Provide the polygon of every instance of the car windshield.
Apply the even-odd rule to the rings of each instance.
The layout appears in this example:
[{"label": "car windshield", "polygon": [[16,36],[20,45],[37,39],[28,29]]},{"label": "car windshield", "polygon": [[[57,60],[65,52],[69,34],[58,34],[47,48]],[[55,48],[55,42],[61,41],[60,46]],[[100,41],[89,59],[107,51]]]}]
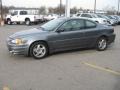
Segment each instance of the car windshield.
[{"label": "car windshield", "polygon": [[40,29],[47,31],[52,31],[58,27],[64,20],[65,19],[55,19],[50,21],[38,28],[38,29],[42,28]]},{"label": "car windshield", "polygon": [[107,16],[101,15],[96,15],[101,18],[109,19]]},{"label": "car windshield", "polygon": [[114,15],[115,19],[119,19],[116,15],[115,17]]},{"label": "car windshield", "polygon": [[98,16],[94,14],[91,15],[95,18],[98,18]]},{"label": "car windshield", "polygon": [[98,15],[100,14],[96,15],[100,18],[103,18],[102,15]]},{"label": "car windshield", "polygon": [[114,19],[114,18],[110,16],[106,16],[110,19]]},{"label": "car windshield", "polygon": [[104,18],[109,19],[108,17],[103,15]]}]

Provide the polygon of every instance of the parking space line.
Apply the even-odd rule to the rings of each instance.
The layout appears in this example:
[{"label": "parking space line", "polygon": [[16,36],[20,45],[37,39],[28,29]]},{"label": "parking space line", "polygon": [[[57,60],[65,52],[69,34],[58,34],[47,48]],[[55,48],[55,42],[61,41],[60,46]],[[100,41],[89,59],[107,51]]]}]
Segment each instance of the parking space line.
[{"label": "parking space line", "polygon": [[6,86],[5,87],[4,85],[3,90],[10,90],[10,88]]},{"label": "parking space line", "polygon": [[85,62],[83,62],[83,64],[92,68],[93,68],[103,71],[108,72],[115,75],[119,75],[120,77],[120,72],[115,71],[109,68],[101,67],[94,64],[89,63]]}]

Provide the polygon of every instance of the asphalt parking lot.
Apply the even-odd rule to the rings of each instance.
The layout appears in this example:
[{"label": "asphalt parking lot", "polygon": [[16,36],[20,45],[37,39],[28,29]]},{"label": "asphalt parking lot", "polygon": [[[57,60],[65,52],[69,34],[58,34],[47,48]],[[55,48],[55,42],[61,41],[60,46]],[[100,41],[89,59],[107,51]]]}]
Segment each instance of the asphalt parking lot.
[{"label": "asphalt parking lot", "polygon": [[69,51],[61,53],[54,54],[44,59],[40,60],[36,60],[30,57],[20,56],[16,55],[16,56],[9,54],[9,53],[6,46],[6,39],[7,37],[15,32],[20,31],[25,29],[29,29],[34,27],[38,27],[39,25],[28,26],[22,25],[13,25],[9,26],[7,25],[3,27],[0,27],[0,90],[2,90],[5,88],[9,88],[5,90],[120,90],[120,26],[115,26],[116,39],[114,44],[111,44],[108,49],[108,50],[100,52],[93,49],[85,50]]}]

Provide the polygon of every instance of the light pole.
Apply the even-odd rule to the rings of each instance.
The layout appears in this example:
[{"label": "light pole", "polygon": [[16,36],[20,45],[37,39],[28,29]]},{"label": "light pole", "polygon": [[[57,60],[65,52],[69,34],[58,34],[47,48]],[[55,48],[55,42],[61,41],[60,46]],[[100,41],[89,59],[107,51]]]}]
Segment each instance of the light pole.
[{"label": "light pole", "polygon": [[65,13],[65,17],[70,17],[70,0],[66,0]]},{"label": "light pole", "polygon": [[3,9],[2,4],[2,0],[0,0],[0,4],[1,16],[1,22],[3,19]]},{"label": "light pole", "polygon": [[120,0],[118,0],[118,13],[116,14],[119,14],[119,8]]},{"label": "light pole", "polygon": [[62,0],[60,0],[60,17],[62,13]]},{"label": "light pole", "polygon": [[94,13],[96,13],[96,0],[95,0],[94,5]]}]

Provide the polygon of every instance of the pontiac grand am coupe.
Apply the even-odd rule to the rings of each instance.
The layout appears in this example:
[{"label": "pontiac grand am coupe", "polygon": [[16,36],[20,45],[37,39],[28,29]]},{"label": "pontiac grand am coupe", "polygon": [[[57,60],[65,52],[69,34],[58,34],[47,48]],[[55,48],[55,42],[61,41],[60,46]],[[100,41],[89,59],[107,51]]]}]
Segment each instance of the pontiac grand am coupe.
[{"label": "pontiac grand am coupe", "polygon": [[16,33],[8,37],[7,42],[8,49],[12,54],[16,54],[29,55],[35,58],[36,59],[40,59],[45,57],[49,54],[60,51],[77,49],[82,48],[94,47],[99,51],[104,51],[110,43],[114,42],[115,38],[114,30],[112,27],[104,25],[99,24],[93,21],[83,18],[61,18],[57,19],[50,21],[47,23],[37,28],[32,29],[19,32]]}]

